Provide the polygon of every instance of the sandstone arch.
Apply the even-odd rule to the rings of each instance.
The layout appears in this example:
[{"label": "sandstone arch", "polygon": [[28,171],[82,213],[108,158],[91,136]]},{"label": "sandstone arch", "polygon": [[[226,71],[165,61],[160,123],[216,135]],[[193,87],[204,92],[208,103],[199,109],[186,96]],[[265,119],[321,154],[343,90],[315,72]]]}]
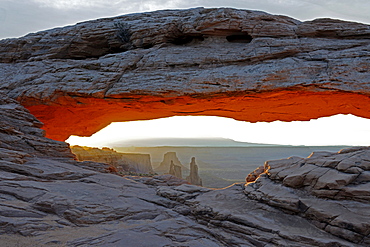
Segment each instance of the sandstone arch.
[{"label": "sandstone arch", "polygon": [[176,115],[212,115],[230,117],[244,121],[305,120],[342,113],[349,113],[370,119],[369,103],[370,87],[370,25],[327,19],[302,22],[288,17],[271,15],[263,12],[246,10],[197,8],[188,10],[162,11],[89,21],[72,26],[28,35],[18,39],[0,41],[0,70],[3,80],[0,90],[15,98],[43,122],[48,137],[58,140],[65,140],[70,135],[90,135],[114,121],[126,121],[164,117]]},{"label": "sandstone arch", "polygon": [[250,122],[279,120],[286,121],[299,120],[303,121],[337,114],[352,114],[370,118],[369,105],[370,107],[370,98],[364,95],[352,93],[340,92],[285,91],[281,91],[235,96],[222,96],[206,98],[198,98],[187,96],[166,98],[149,96],[140,98],[137,102],[134,98],[131,102],[124,102],[120,100],[82,99],[82,106],[70,103],[62,106],[34,105],[27,107],[35,116],[43,122],[48,137],[57,140],[63,141],[71,135],[87,136],[91,135],[112,122],[118,122],[138,120],[146,120],[177,115],[204,115],[229,117]]},{"label": "sandstone arch", "polygon": [[[349,113],[369,118],[369,87],[370,29],[368,25],[325,19],[303,23],[287,17],[270,15],[262,12],[228,9],[199,9],[137,14],[82,23],[69,27],[31,34],[21,38],[0,41],[0,152],[2,232],[7,245],[8,239],[19,239],[19,234],[31,236],[24,241],[50,245],[50,241],[68,245],[95,245],[98,239],[100,245],[138,243],[144,239],[159,246],[178,244],[192,245],[205,241],[214,245],[287,245],[324,246],[329,243],[336,246],[370,245],[369,185],[370,149],[361,147],[342,150],[338,153],[318,152],[305,159],[296,157],[266,163],[262,170],[268,173],[245,187],[241,184],[218,190],[187,186],[165,186],[166,178],[140,178],[136,181],[105,173],[109,167],[101,163],[82,163],[75,160],[67,144],[44,138],[39,128],[42,124],[13,99],[18,100],[44,123],[49,137],[63,141],[70,134],[88,135],[112,121],[146,119],[174,115],[217,115],[252,121],[303,120],[339,113]],[[79,231],[81,225],[88,231]]]}]

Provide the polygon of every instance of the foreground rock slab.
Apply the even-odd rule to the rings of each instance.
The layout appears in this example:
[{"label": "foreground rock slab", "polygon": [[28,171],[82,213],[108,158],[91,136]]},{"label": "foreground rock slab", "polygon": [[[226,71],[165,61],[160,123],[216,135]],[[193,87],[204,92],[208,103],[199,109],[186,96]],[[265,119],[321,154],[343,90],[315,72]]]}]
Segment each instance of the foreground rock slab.
[{"label": "foreground rock slab", "polygon": [[[317,154],[307,159],[297,158],[267,162],[265,166],[266,171],[255,181],[246,185],[236,184],[224,189],[215,190],[188,184],[184,181],[169,175],[157,176],[152,178],[124,177],[108,173],[110,167],[104,163],[84,162],[77,162],[66,143],[51,140],[43,137],[40,123],[23,107],[5,95],[1,95],[0,100],[1,139],[0,176],[0,246],[7,246],[154,246],[349,246],[369,246],[369,202],[366,192],[361,189],[369,184],[367,160],[370,152],[369,148],[357,148],[334,153]],[[312,169],[311,165],[337,171],[330,179],[322,180],[319,185],[313,183],[305,187],[291,179],[284,179],[295,174],[309,174],[309,169],[305,169],[306,164]],[[357,178],[345,179],[352,174],[358,174]],[[313,176],[302,175],[303,181]],[[318,180],[326,174],[317,175]],[[332,190],[344,193],[329,193]],[[293,166],[297,162],[305,165]],[[348,165],[350,160],[355,165]],[[316,192],[321,189],[323,193]]]}]

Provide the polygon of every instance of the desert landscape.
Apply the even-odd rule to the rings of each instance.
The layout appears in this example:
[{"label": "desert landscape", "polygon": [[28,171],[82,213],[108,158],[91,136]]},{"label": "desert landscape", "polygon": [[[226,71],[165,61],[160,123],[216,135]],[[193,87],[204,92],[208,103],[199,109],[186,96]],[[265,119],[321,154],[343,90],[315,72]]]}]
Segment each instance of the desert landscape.
[{"label": "desert landscape", "polygon": [[[313,151],[328,151],[337,152],[342,149],[349,147],[347,146],[294,146],[274,145],[250,144],[250,146],[238,147],[229,146],[225,147],[204,146],[200,147],[163,146],[155,147],[115,147],[114,149],[120,152],[127,153],[141,153],[150,154],[153,168],[157,173],[162,174],[166,172],[157,168],[163,160],[164,154],[168,152],[175,152],[180,162],[188,169],[191,157],[195,157],[199,168],[199,174],[203,181],[203,186],[213,188],[222,188],[230,185],[234,183],[244,183],[246,178],[245,174],[249,174],[258,167],[264,165],[265,161],[282,159],[293,156],[304,157],[308,157]],[[189,171],[183,168],[183,172],[186,176]]]},{"label": "desert landscape", "polygon": [[29,34],[23,37],[0,40],[0,246],[7,246],[200,246],[308,246],[370,246],[370,147],[327,147],[323,150],[316,147],[293,147],[250,144],[246,147],[121,147],[98,149],[77,147],[75,151],[64,141],[72,135],[89,136],[113,122],[153,119],[171,116],[221,116],[249,122],[302,121],[338,114],[351,114],[370,119],[370,25],[329,18],[301,21],[284,15],[275,15],[260,11],[228,8],[200,8],[165,10],[98,19]]}]

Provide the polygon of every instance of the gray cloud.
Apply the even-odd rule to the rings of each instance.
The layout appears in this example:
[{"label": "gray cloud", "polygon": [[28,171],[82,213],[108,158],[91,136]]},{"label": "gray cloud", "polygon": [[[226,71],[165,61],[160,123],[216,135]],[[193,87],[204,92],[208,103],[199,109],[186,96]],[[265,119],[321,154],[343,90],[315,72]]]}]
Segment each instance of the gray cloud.
[{"label": "gray cloud", "polygon": [[0,7],[0,23],[4,23],[6,20],[7,13],[6,9]]},{"label": "gray cloud", "polygon": [[275,14],[287,15],[302,20],[313,19],[319,17],[328,17],[370,23],[370,15],[367,13],[370,8],[370,1],[366,0],[298,0],[237,0],[233,1],[217,0],[197,0],[193,1],[177,0],[140,0],[136,1],[122,0],[60,0],[56,1],[52,0],[0,0],[0,38],[14,37],[18,37],[28,33],[51,28],[58,26],[63,26],[86,20],[137,12],[143,12],[161,9],[188,8],[203,6],[206,7],[229,7],[260,10]]}]

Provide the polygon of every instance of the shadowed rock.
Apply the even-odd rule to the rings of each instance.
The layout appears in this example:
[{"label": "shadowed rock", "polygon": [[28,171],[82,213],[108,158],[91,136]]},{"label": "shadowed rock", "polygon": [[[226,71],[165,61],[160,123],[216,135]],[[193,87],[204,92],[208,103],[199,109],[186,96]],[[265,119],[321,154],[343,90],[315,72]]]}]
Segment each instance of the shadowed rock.
[{"label": "shadowed rock", "polygon": [[254,183],[248,183],[244,191],[249,198],[260,201],[272,206],[286,210],[310,220],[318,227],[328,232],[356,243],[369,243],[370,225],[370,213],[362,210],[370,208],[370,177],[368,176],[370,168],[370,147],[358,147],[341,150],[337,153],[323,152],[313,153],[306,159],[297,157],[265,162],[264,171]]}]

